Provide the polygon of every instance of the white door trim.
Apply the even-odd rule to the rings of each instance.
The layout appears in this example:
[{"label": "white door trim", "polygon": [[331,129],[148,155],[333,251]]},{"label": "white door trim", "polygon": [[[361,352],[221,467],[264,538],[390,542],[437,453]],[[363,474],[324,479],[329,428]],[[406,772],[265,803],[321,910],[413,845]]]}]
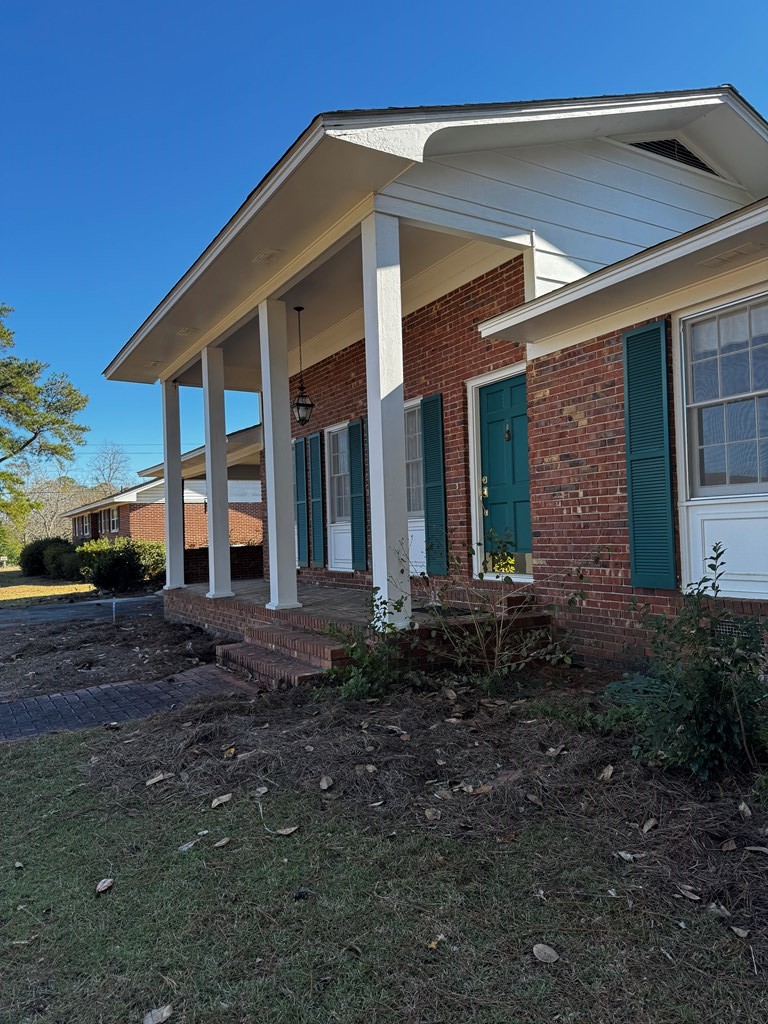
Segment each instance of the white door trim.
[{"label": "white door trim", "polygon": [[[527,368],[527,364],[524,360],[466,380],[467,396],[467,407],[470,502],[470,516],[472,532],[473,572],[476,579],[482,570],[483,524],[481,493],[478,486],[481,461],[479,409],[479,390],[486,385],[525,373]],[[533,576],[520,574],[514,578],[522,583],[532,582]],[[483,573],[485,579],[497,579],[508,578],[497,574]]]},{"label": "white door trim", "polygon": [[[351,543],[351,521],[336,523],[332,522],[331,507],[330,472],[331,461],[330,454],[329,435],[347,428],[351,421],[347,420],[329,426],[323,429],[325,456],[325,505],[327,553],[326,568],[331,571],[344,572],[352,572]],[[333,564],[333,556],[336,549],[335,541],[340,535],[346,540],[348,535],[350,550],[350,558],[343,564]]]}]

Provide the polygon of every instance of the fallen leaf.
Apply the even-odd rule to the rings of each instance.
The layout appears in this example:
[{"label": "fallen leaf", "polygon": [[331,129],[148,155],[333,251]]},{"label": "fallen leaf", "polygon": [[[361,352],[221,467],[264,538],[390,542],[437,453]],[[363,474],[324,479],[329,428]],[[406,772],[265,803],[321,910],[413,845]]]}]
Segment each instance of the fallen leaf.
[{"label": "fallen leaf", "polygon": [[444,691],[444,695],[447,701],[453,702],[457,700],[457,693],[452,689],[448,688]]},{"label": "fallen leaf", "polygon": [[707,910],[717,915],[718,916],[726,918],[731,916],[730,912],[720,903],[713,902],[708,905]]},{"label": "fallen leaf", "polygon": [[737,845],[734,839],[730,838],[722,843],[720,849],[724,852],[731,852],[737,850]]},{"label": "fallen leaf", "polygon": [[214,846],[216,848],[221,848],[229,844],[231,840],[230,837],[225,837],[215,843]]},{"label": "fallen leaf", "polygon": [[212,801],[211,806],[214,809],[230,801],[232,797],[232,793],[228,793],[217,797]]},{"label": "fallen leaf", "polygon": [[550,747],[546,752],[547,756],[556,757],[565,751],[565,744],[560,744],[555,747]]},{"label": "fallen leaf", "polygon": [[262,786],[254,790],[254,795],[258,797],[262,796],[268,793],[269,791],[268,787]]},{"label": "fallen leaf", "polygon": [[462,724],[462,719],[454,716],[454,717],[445,718],[445,722],[451,724]]},{"label": "fallen leaf", "polygon": [[304,748],[306,752],[313,752],[314,750],[314,746],[312,745],[306,745]]},{"label": "fallen leaf", "polygon": [[406,733],[402,733],[399,735],[399,739],[403,742],[410,742],[411,738],[410,734]]},{"label": "fallen leaf", "polygon": [[551,947],[545,944],[540,943],[533,946],[533,954],[538,960],[544,963],[555,963],[559,958],[559,954]]},{"label": "fallen leaf", "polygon": [[528,793],[526,797],[528,801],[535,805],[543,808],[543,803],[540,797],[536,794]]},{"label": "fallen leaf", "polygon": [[689,899],[693,901],[700,901],[701,897],[693,891],[691,887],[686,885],[678,886],[680,892],[684,897]]},{"label": "fallen leaf", "polygon": [[739,804],[737,809],[741,815],[744,819],[750,818],[752,815],[752,811],[743,799]]},{"label": "fallen leaf", "polygon": [[614,769],[613,765],[610,764],[605,767],[601,771],[598,776],[598,779],[602,781],[606,781],[610,779],[613,775]]},{"label": "fallen leaf", "polygon": [[104,878],[97,883],[96,889],[96,893],[99,894],[105,892],[113,886],[114,880],[113,878]]},{"label": "fallen leaf", "polygon": [[193,848],[199,840],[192,840],[183,844],[178,848],[180,852],[187,852]]},{"label": "fallen leaf", "polygon": [[384,800],[380,800],[369,804],[369,807],[378,807],[383,805],[384,804]]},{"label": "fallen leaf", "polygon": [[445,935],[441,933],[432,940],[427,944],[428,948],[434,950],[438,948],[439,943],[446,941]]},{"label": "fallen leaf", "polygon": [[440,799],[445,800],[453,800],[453,794],[450,790],[446,789],[440,789],[435,792],[435,796]]},{"label": "fallen leaf", "polygon": [[735,926],[730,926],[731,930],[739,937],[744,939],[748,937],[750,933],[749,929],[746,929]]},{"label": "fallen leaf", "polygon": [[375,765],[371,764],[367,764],[365,767],[365,771],[370,774],[372,774],[378,771],[377,767]]},{"label": "fallen leaf", "polygon": [[236,751],[234,746],[229,746],[224,752],[224,758],[230,758],[234,757]]},{"label": "fallen leaf", "polygon": [[320,789],[324,791],[327,790],[333,786],[334,782],[333,778],[328,775],[323,775],[319,781],[319,785]]},{"label": "fallen leaf", "polygon": [[652,829],[658,826],[658,820],[655,818],[650,818],[643,824],[642,829],[642,833],[646,834]]},{"label": "fallen leaf", "polygon": [[27,939],[21,940],[16,940],[12,941],[11,945],[16,946],[24,946],[29,945],[39,937],[36,933]]},{"label": "fallen leaf", "polygon": [[768,848],[760,846],[744,846],[745,851],[756,852],[765,853],[763,854],[768,854]]},{"label": "fallen leaf", "polygon": [[498,773],[494,781],[494,785],[509,784],[516,781],[523,776],[523,769],[504,769]]},{"label": "fallen leaf", "polygon": [[24,866],[22,862],[17,860],[16,862],[15,860],[14,868],[17,869],[23,869]]},{"label": "fallen leaf", "polygon": [[173,1010],[172,1003],[165,1006],[153,1009],[147,1012],[143,1019],[143,1024],[162,1024],[171,1017]]},{"label": "fallen leaf", "polygon": [[486,794],[492,791],[493,785],[489,783],[485,783],[474,790],[473,794],[474,796]]},{"label": "fallen leaf", "polygon": [[434,808],[428,808],[423,812],[426,818],[431,821],[435,821],[440,820],[442,816],[442,812],[438,809]]},{"label": "fallen leaf", "polygon": [[646,856],[646,854],[640,853],[633,853],[625,851],[618,851],[617,856],[624,860],[628,862],[633,862],[637,860]]},{"label": "fallen leaf", "polygon": [[169,772],[161,772],[145,781],[145,786],[148,787],[169,779],[175,777],[175,773]]},{"label": "fallen leaf", "polygon": [[447,762],[446,761],[441,759],[437,759],[435,763],[439,766],[445,766]]},{"label": "fallen leaf", "polygon": [[292,834],[298,830],[299,826],[295,825],[276,830],[275,834],[283,836],[287,836]]}]

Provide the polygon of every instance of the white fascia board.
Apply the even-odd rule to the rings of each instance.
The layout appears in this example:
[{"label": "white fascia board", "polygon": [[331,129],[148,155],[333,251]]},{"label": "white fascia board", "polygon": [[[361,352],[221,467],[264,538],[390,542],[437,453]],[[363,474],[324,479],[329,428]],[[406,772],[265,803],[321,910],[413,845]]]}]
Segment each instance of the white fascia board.
[{"label": "white fascia board", "polygon": [[114,494],[63,513],[64,517],[70,517],[103,508],[108,508],[117,504],[135,503],[138,500],[137,495],[146,488],[156,485],[156,481],[152,481],[131,490]]},{"label": "white fascia board", "polygon": [[179,281],[105,369],[102,373],[108,380],[125,359],[140,345],[143,340],[159,323],[176,303],[198,280],[245,226],[267,202],[326,135],[321,119],[317,118],[276,165],[193,265]]},{"label": "white fascia board", "polygon": [[[724,102],[730,95],[729,89],[698,91],[689,93],[610,97],[581,100],[549,101],[511,104],[506,108],[495,105],[471,107],[465,111],[460,108],[447,108],[441,117],[439,111],[428,109],[423,112],[411,109],[402,112],[366,113],[356,116],[340,116],[337,126],[327,122],[326,133],[331,137],[422,163],[426,144],[434,133],[445,129],[478,126],[511,125],[562,120],[577,117],[593,117],[711,106]],[[739,113],[744,116],[746,108],[740,108]]]},{"label": "white fascia board", "polygon": [[537,319],[636,277],[646,272],[666,266],[683,257],[694,254],[707,247],[727,242],[740,233],[768,223],[768,201],[764,200],[744,210],[736,212],[711,224],[654,247],[617,264],[606,268],[514,309],[483,322],[478,326],[482,338],[509,338],[530,343],[539,340],[535,328],[522,337],[516,329]]}]

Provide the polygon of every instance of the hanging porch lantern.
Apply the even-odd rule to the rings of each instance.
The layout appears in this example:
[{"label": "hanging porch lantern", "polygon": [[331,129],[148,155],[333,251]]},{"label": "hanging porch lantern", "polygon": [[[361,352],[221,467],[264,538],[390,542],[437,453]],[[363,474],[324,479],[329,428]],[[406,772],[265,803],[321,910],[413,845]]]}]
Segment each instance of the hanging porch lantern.
[{"label": "hanging porch lantern", "polygon": [[309,422],[315,404],[306,392],[303,380],[302,344],[301,325],[301,313],[305,307],[297,306],[293,308],[297,315],[299,358],[300,369],[298,391],[291,405],[296,421],[301,425],[305,425]]}]

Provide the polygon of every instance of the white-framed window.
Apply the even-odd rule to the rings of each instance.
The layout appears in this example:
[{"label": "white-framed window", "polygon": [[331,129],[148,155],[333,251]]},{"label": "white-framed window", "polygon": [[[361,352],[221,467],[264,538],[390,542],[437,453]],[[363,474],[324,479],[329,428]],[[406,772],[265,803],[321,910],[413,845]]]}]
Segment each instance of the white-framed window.
[{"label": "white-framed window", "polygon": [[331,523],[351,522],[349,450],[348,430],[346,425],[339,428],[327,431],[328,480],[329,490],[329,517]]},{"label": "white-framed window", "polygon": [[693,497],[763,494],[768,492],[768,295],[699,314],[684,321],[683,338],[686,386],[686,407],[690,490]]},{"label": "white-framed window", "polygon": [[110,532],[118,532],[120,527],[119,506],[115,506],[109,509],[109,528]]},{"label": "white-framed window", "polygon": [[98,524],[99,534],[102,535],[108,532],[108,511],[103,509],[98,512]]},{"label": "white-framed window", "polygon": [[82,517],[82,529],[81,534],[84,536],[89,536],[90,532],[90,515],[86,515]]},{"label": "white-framed window", "polygon": [[420,404],[405,409],[405,453],[407,509],[409,516],[418,517],[424,515],[423,464],[422,443],[422,421]]}]

